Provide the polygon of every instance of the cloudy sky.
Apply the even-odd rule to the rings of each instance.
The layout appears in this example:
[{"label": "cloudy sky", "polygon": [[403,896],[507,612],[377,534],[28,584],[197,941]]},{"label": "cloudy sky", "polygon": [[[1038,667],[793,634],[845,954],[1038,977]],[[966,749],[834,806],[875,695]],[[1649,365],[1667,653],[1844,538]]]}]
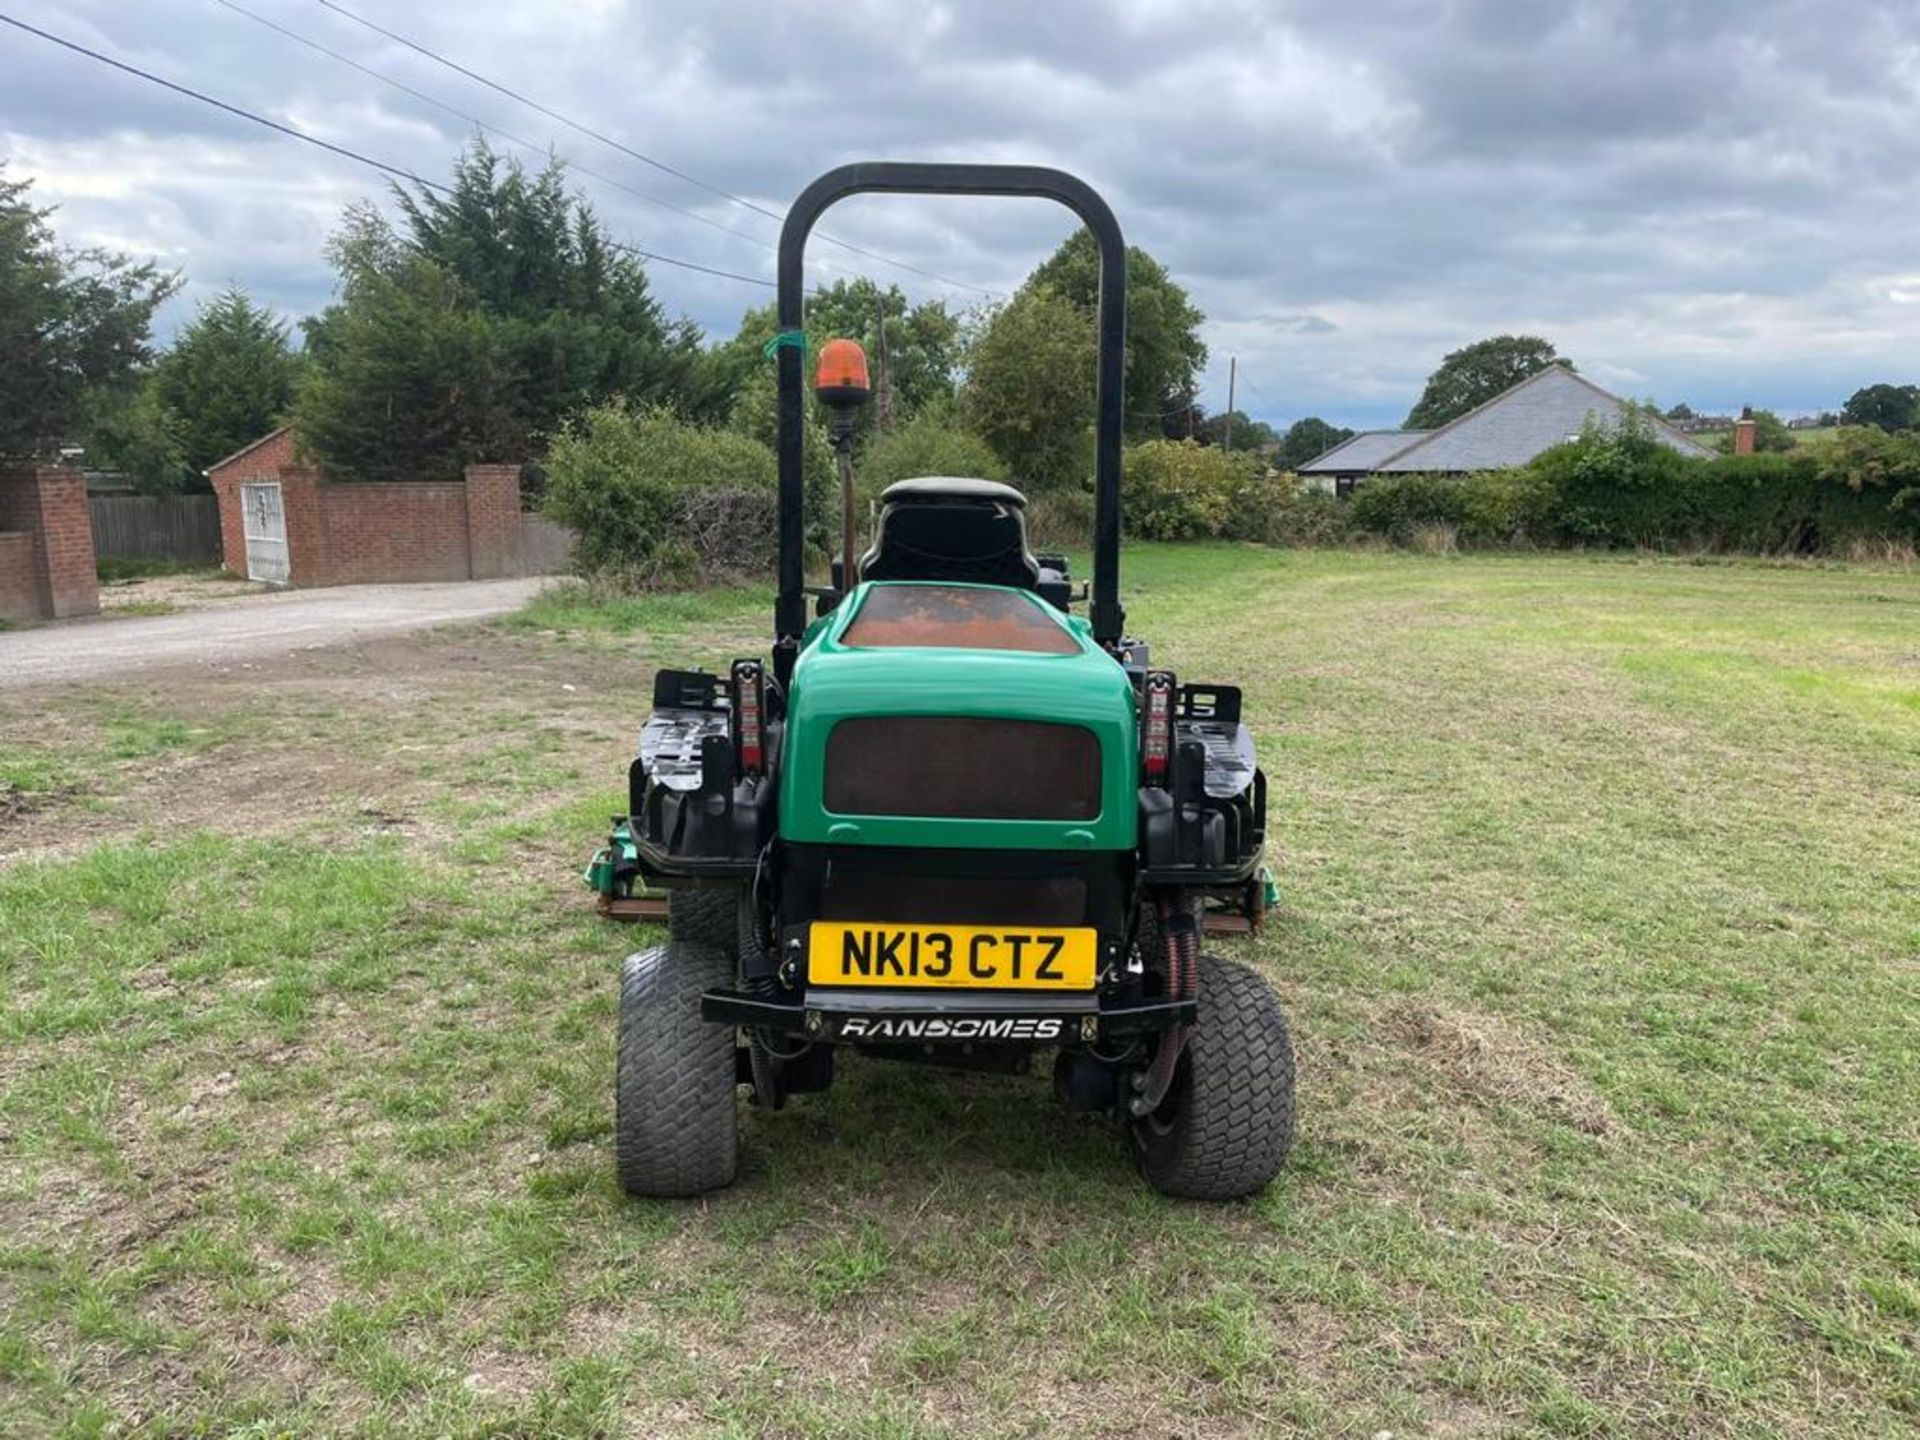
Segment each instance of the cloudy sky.
[{"label": "cloudy sky", "polygon": [[[1105,191],[1128,234],[1164,262],[1208,315],[1205,404],[1224,407],[1228,355],[1240,359],[1242,408],[1279,425],[1309,413],[1356,425],[1396,423],[1444,351],[1501,330],[1546,334],[1590,376],[1622,392],[1709,409],[1763,404],[1790,414],[1837,404],[1860,383],[1920,379],[1920,11],[1917,0],[1031,0],[490,0],[339,0],[342,6],[683,173],[776,212],[817,171],[853,158],[1019,160],[1069,168]],[[326,303],[331,285],[321,246],[345,202],[384,194],[381,176],[0,25],[0,155],[59,211],[63,239],[156,256],[193,280],[167,324],[230,281],[297,316]],[[0,12],[420,175],[440,177],[478,119],[593,170],[576,178],[619,237],[665,255],[770,278],[774,221],[602,144],[309,0],[231,1],[449,107],[412,97],[212,0],[0,0]],[[837,208],[824,229],[944,280],[937,282],[814,240],[809,263],[826,277],[862,272],[962,304],[1009,289],[1067,233],[1066,213],[1035,202],[860,199]],[[653,265],[662,299],[719,336],[770,292],[751,284]]]}]

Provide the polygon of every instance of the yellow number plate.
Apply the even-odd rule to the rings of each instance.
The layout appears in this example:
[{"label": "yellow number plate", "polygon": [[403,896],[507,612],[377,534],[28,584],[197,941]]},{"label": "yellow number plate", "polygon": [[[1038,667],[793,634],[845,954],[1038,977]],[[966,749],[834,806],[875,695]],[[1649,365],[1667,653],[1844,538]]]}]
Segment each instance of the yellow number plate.
[{"label": "yellow number plate", "polygon": [[817,985],[1052,990],[1092,990],[1097,969],[1097,933],[1091,928],[1047,928],[873,924],[854,922],[814,922],[810,930],[809,981]]}]

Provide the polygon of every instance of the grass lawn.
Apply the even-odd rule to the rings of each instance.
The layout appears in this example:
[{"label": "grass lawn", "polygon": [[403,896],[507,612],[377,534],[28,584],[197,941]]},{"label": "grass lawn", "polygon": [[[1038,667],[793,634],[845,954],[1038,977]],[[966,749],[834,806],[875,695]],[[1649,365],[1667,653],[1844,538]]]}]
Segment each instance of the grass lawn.
[{"label": "grass lawn", "polygon": [[[1798,428],[1789,432],[1795,448],[1811,449],[1826,446],[1832,442],[1840,426]],[[1733,430],[1726,430],[1694,433],[1690,438],[1720,453],[1731,453],[1733,441]]]},{"label": "grass lawn", "polygon": [[1145,546],[1129,553],[1131,622],[1184,677],[1242,682],[1263,751],[1283,909],[1244,953],[1290,1006],[1302,1065],[1302,1141],[1278,1184],[1251,1204],[1187,1206],[1145,1192],[1109,1132],[1055,1108],[1043,1078],[951,1077],[856,1060],[832,1094],[745,1116],[741,1183],[703,1204],[630,1203],[613,1186],[609,1149],[614,990],[620,954],[650,937],[594,921],[574,878],[618,798],[655,663],[719,663],[764,647],[762,590],[598,608],[561,596],[497,626],[306,653],[254,672],[0,695],[0,1433],[762,1436],[1913,1435],[1920,1402],[1920,572],[1550,556],[1448,558]]},{"label": "grass lawn", "polygon": [[1836,435],[1840,427],[1836,426],[1810,427],[1792,431],[1796,443],[1801,446],[1816,446],[1830,443]]}]

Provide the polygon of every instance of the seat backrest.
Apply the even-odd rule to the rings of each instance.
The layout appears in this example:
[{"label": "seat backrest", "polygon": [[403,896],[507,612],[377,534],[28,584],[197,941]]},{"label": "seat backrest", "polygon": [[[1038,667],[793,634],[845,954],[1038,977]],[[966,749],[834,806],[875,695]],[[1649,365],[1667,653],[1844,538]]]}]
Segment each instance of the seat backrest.
[{"label": "seat backrest", "polygon": [[944,580],[1037,589],[1042,570],[1028,548],[1024,515],[1025,497],[1014,488],[995,482],[965,478],[929,477],[898,481],[881,494],[881,510],[874,544],[861,560],[862,580]]}]

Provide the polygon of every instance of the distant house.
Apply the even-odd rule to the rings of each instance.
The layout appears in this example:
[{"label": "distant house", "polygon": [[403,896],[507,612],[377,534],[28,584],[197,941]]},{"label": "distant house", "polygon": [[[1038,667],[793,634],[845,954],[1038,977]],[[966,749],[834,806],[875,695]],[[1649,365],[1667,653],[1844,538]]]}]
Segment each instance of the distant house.
[{"label": "distant house", "polygon": [[[1590,418],[1614,425],[1630,405],[1564,366],[1552,365],[1517,383],[1499,395],[1445,425],[1432,430],[1389,430],[1362,432],[1302,466],[1298,474],[1344,494],[1369,477],[1382,474],[1437,473],[1454,474],[1503,469],[1526,464],[1547,449],[1576,437]],[[1709,459],[1714,453],[1655,415],[1645,418],[1655,438],[1686,456]]]},{"label": "distant house", "polygon": [[1332,490],[1339,494],[1347,494],[1355,482],[1373,473],[1380,464],[1434,432],[1425,430],[1388,429],[1359,432],[1299,468],[1298,474],[1318,484],[1318,488]]}]

